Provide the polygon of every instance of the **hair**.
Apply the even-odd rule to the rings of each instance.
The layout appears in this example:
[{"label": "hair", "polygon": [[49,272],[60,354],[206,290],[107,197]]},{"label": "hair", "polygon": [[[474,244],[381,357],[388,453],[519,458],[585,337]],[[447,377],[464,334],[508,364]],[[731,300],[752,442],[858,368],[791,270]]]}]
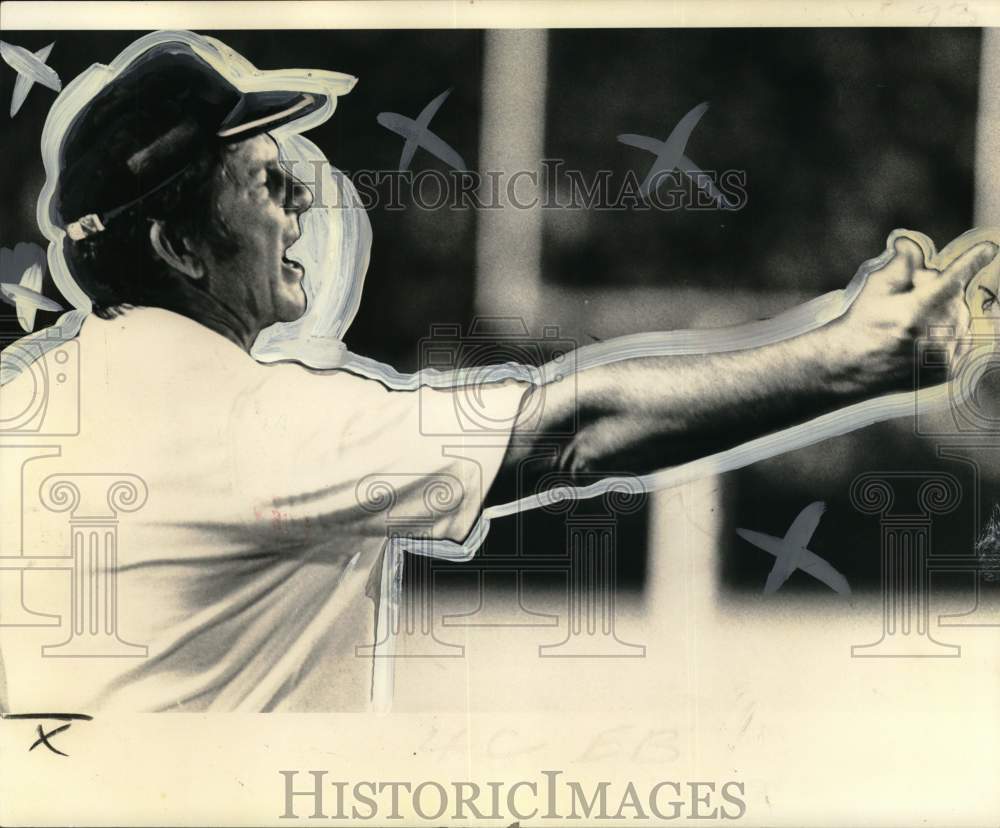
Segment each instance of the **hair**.
[{"label": "hair", "polygon": [[226,145],[214,144],[202,149],[178,178],[108,222],[105,230],[76,242],[66,237],[63,247],[64,256],[76,281],[92,300],[94,313],[107,317],[109,309],[122,304],[173,307],[177,296],[176,280],[180,275],[154,251],[150,239],[150,227],[154,221],[162,222],[168,238],[176,241],[185,236],[199,238],[208,244],[214,255],[220,258],[232,257],[237,249],[234,234],[218,207],[217,190],[226,175]]}]

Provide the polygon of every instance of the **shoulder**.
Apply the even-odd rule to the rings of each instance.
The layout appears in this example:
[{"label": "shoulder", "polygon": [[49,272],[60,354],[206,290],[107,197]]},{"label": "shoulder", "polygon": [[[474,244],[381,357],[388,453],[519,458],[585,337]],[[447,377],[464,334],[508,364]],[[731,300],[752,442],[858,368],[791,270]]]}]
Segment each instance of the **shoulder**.
[{"label": "shoulder", "polygon": [[104,373],[114,379],[132,382],[161,384],[167,382],[184,384],[206,382],[217,384],[220,390],[236,382],[251,382],[257,363],[236,345],[193,319],[161,308],[137,307],[106,320],[91,313],[83,323],[78,339],[83,376],[97,382]]},{"label": "shoulder", "polygon": [[327,430],[335,429],[339,423],[344,425],[359,418],[373,418],[385,410],[409,399],[416,399],[414,392],[393,391],[381,382],[341,369],[319,371],[307,368],[297,363],[255,364],[252,382],[241,396],[235,414],[251,414],[258,421],[271,419],[298,423],[302,427],[322,427]]}]

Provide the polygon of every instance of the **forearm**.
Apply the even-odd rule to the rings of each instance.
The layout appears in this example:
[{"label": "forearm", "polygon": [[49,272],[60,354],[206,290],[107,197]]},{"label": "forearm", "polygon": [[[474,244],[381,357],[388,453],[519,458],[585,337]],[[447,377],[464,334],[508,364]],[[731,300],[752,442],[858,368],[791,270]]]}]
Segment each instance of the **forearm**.
[{"label": "forearm", "polygon": [[711,454],[831,411],[872,395],[876,389],[864,386],[829,349],[836,340],[825,331],[815,331],[788,340],[751,350],[705,355],[641,357],[591,368],[577,375],[576,394],[579,428],[567,445],[562,463],[568,468],[581,471],[645,473]]},{"label": "forearm", "polygon": [[[644,474],[712,454],[892,389],[889,379],[862,375],[850,367],[855,361],[840,352],[849,345],[837,329],[828,327],[787,340],[750,350],[717,354],[635,357],[582,370],[569,380],[542,386],[534,391],[545,399],[525,406],[525,416],[518,421],[508,465],[515,466],[545,445],[552,459],[547,468],[557,467],[573,476],[622,473]],[[535,462],[536,474],[545,471]]]}]

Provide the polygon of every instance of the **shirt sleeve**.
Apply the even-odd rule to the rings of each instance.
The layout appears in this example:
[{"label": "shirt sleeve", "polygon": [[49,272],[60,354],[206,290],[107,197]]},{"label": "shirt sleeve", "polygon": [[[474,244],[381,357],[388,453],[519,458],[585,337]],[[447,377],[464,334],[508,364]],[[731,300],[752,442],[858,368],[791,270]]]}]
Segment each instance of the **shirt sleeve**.
[{"label": "shirt sleeve", "polygon": [[238,496],[259,520],[261,510],[268,510],[292,532],[330,531],[371,536],[404,535],[462,542],[473,528],[506,453],[514,423],[529,384],[513,380],[454,389],[392,390],[379,382],[344,371],[315,372],[288,364],[263,368],[266,378],[237,403],[231,445]]}]

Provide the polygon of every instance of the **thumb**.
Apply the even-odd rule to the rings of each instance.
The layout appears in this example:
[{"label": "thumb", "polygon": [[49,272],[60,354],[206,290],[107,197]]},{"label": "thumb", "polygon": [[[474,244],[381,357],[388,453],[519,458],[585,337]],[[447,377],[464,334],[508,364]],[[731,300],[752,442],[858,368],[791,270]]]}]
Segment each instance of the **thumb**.
[{"label": "thumb", "polygon": [[894,255],[887,265],[875,273],[881,285],[891,293],[907,292],[912,287],[914,272],[924,267],[924,254],[922,248],[912,239],[906,236],[898,236],[893,243]]}]

